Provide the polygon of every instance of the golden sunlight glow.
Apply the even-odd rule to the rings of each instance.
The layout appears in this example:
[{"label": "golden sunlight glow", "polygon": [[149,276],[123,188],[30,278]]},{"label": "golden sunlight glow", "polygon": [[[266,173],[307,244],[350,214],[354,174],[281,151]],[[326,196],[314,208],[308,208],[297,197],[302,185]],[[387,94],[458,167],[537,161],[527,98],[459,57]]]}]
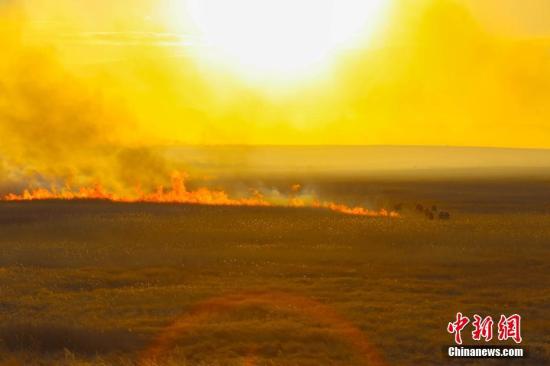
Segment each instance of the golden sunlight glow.
[{"label": "golden sunlight glow", "polygon": [[204,41],[199,53],[200,57],[206,57],[215,62],[225,63],[247,76],[258,77],[263,79],[271,77],[280,78],[295,78],[315,71],[325,66],[335,52],[343,47],[348,47],[368,37],[379,22],[388,0],[228,0],[189,0],[189,11]]},{"label": "golden sunlight glow", "polygon": [[[516,4],[515,0],[191,0],[0,1],[0,176],[15,180],[28,172],[40,172],[69,181],[74,186],[93,186],[95,180],[80,179],[100,170],[103,185],[115,191],[138,180],[146,187],[157,187],[172,169],[194,171],[192,164],[171,167],[146,148],[155,145],[435,145],[550,148],[550,38],[541,34],[550,35],[550,0],[535,9]],[[220,154],[216,159],[248,165],[254,154],[241,158]],[[517,13],[525,23],[511,22],[509,15]],[[333,158],[335,168],[352,163]],[[117,146],[116,163],[112,161],[111,146]],[[527,20],[541,18],[535,25]]]}]

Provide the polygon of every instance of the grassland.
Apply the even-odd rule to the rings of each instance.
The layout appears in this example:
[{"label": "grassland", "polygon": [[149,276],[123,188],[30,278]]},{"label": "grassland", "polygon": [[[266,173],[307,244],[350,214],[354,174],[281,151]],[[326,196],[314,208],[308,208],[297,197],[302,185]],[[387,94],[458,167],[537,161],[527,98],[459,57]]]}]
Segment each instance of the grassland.
[{"label": "grassland", "polygon": [[[517,313],[523,315],[523,337],[529,356],[512,364],[539,365],[550,364],[550,218],[547,208],[548,183],[539,182],[528,187],[523,183],[475,185],[461,184],[354,183],[336,182],[319,187],[327,195],[339,193],[343,200],[366,196],[387,204],[406,202],[401,219],[353,217],[316,209],[215,207],[93,202],[0,203],[0,365],[136,365],[157,344],[162,343],[158,365],[361,365],[366,363],[357,339],[361,337],[387,365],[506,364],[502,361],[450,361],[441,350],[453,340],[444,328],[457,312],[486,314]],[[428,220],[411,208],[417,200],[450,209],[451,221]]]}]

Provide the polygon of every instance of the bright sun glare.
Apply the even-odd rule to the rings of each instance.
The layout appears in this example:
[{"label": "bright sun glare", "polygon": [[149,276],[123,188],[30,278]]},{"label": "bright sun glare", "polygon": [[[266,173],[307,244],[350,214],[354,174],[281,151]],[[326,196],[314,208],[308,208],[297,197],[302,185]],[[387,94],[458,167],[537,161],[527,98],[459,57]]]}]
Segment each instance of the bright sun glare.
[{"label": "bright sun glare", "polygon": [[296,78],[322,68],[338,50],[365,40],[372,33],[380,19],[388,0],[188,0],[191,15],[203,39],[200,49],[201,56],[238,70],[242,74],[253,77]]}]

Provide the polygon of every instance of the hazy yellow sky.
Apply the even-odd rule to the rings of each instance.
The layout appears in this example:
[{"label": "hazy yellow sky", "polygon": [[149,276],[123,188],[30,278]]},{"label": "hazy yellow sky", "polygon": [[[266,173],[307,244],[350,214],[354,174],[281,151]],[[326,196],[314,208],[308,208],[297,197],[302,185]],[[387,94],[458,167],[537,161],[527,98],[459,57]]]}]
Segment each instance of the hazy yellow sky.
[{"label": "hazy yellow sky", "polygon": [[[50,147],[76,137],[83,131],[98,135],[84,138],[92,147],[103,144],[361,144],[550,147],[550,2],[545,0],[379,0],[369,2],[373,8],[341,9],[340,21],[329,36],[323,33],[330,25],[332,1],[302,0],[302,7],[293,7],[293,1],[259,1],[270,11],[268,17],[256,6],[257,19],[251,19],[242,11],[252,3],[246,0],[224,1],[224,12],[209,11],[199,25],[189,6],[191,0],[102,0],[86,1],[58,0],[2,1],[3,17],[8,20],[0,31],[6,55],[1,62],[3,93],[0,97],[0,108],[6,109],[0,122],[3,132],[13,136],[12,154],[35,136],[51,136]],[[344,29],[355,24],[367,24],[367,28]],[[17,129],[23,122],[30,131],[23,133]],[[292,9],[297,10],[293,16],[283,18]],[[359,0],[345,0],[357,7]]]}]

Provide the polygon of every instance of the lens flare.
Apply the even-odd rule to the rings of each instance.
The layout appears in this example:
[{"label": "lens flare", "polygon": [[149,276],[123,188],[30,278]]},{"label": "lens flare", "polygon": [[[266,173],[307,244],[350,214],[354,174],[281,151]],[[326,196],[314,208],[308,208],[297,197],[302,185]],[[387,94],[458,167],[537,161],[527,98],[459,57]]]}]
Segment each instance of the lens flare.
[{"label": "lens flare", "polygon": [[[191,331],[199,327],[217,315],[233,311],[250,304],[272,307],[280,311],[286,311],[302,316],[330,327],[332,331],[351,346],[364,365],[383,366],[387,363],[369,341],[363,331],[336,311],[331,307],[322,303],[306,297],[280,292],[245,292],[207,299],[197,304],[189,311],[176,319],[158,334],[150,346],[142,354],[137,365],[142,366],[157,365],[166,357],[179,339],[183,338]],[[250,350],[243,364],[254,365],[257,358],[254,350]]]}]

